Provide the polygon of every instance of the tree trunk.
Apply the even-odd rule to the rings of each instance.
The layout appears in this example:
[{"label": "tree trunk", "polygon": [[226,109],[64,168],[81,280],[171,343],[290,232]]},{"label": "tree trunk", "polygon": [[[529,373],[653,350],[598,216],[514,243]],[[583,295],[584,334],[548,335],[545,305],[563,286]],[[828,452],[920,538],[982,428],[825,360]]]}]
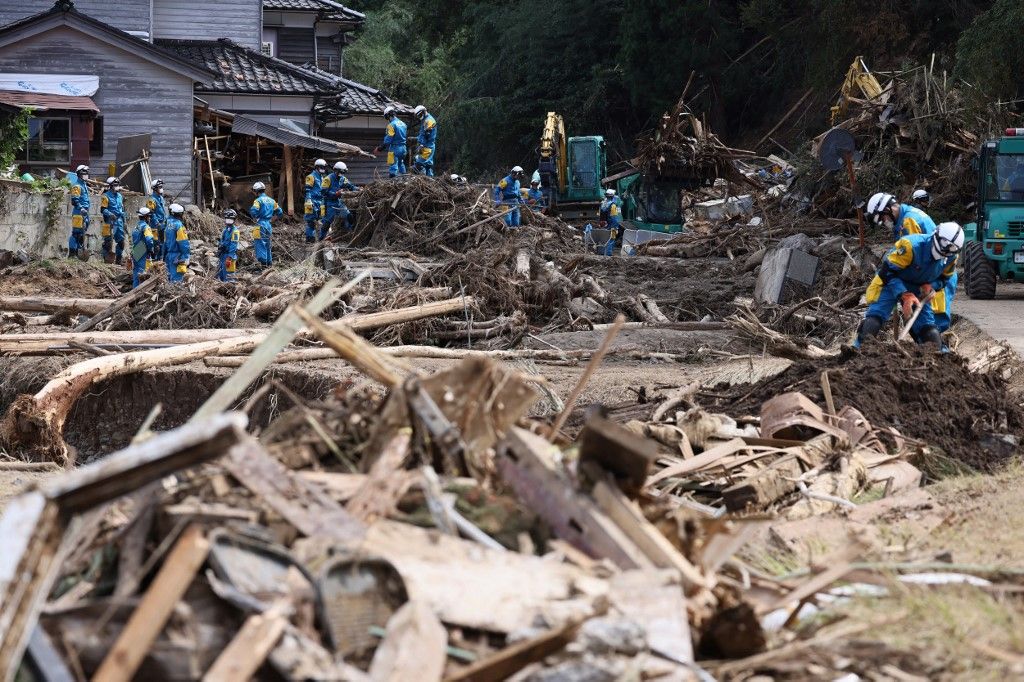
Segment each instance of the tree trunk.
[{"label": "tree trunk", "polygon": [[0,311],[58,313],[66,311],[75,314],[93,315],[99,312],[114,301],[114,299],[68,298],[33,297],[28,296],[24,297],[0,297]]}]

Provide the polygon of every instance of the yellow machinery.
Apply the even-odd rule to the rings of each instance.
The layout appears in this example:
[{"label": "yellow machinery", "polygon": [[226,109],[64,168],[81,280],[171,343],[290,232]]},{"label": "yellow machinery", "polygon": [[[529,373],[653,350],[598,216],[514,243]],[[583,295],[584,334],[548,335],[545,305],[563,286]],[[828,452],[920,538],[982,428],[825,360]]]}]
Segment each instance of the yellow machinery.
[{"label": "yellow machinery", "polygon": [[831,108],[831,125],[835,125],[840,118],[846,115],[849,102],[852,98],[862,96],[866,99],[873,100],[882,94],[883,88],[876,78],[868,69],[861,56],[857,56],[847,71],[840,93],[839,99],[836,105]]}]

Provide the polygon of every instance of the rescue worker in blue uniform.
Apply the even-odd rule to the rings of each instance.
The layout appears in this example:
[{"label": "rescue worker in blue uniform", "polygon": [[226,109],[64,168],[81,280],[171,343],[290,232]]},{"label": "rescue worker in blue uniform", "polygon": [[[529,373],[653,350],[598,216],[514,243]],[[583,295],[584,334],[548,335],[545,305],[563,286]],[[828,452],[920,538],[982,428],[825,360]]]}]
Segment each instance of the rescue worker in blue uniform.
[{"label": "rescue worker in blue uniform", "polygon": [[[120,181],[115,177],[108,177],[107,182],[107,189],[101,194],[101,213],[103,220],[101,233],[102,239],[102,254],[106,263],[121,263],[123,252],[125,236],[123,198],[120,192]],[[116,247],[116,251],[112,254],[112,247]]]},{"label": "rescue worker in blue uniform", "polygon": [[182,220],[184,213],[184,207],[176,203],[172,203],[169,207],[170,218],[168,219],[165,232],[164,257],[168,272],[168,281],[173,282],[182,281],[187,272],[190,258],[190,242]]},{"label": "rescue worker in blue uniform", "polygon": [[546,207],[544,193],[540,188],[540,182],[535,179],[530,182],[530,187],[526,192],[526,202],[533,212],[542,212]]},{"label": "rescue worker in blue uniform", "polygon": [[429,113],[423,105],[419,105],[414,110],[414,114],[420,122],[420,127],[417,139],[418,147],[413,164],[424,176],[434,177],[434,158],[436,149],[437,129],[436,119]]},{"label": "rescue worker in blue uniform", "polygon": [[499,181],[494,192],[495,207],[500,210],[503,205],[510,206],[504,218],[505,224],[510,227],[520,227],[520,205],[524,202],[521,192],[520,181],[523,175],[523,168],[517,165],[512,168],[509,174]]},{"label": "rescue worker in blue uniform", "polygon": [[133,263],[132,276],[132,289],[139,286],[141,275],[145,273],[156,256],[156,244],[154,236],[154,230],[151,224],[154,216],[148,207],[143,206],[138,209],[139,222],[131,236],[132,244],[131,255]]},{"label": "rescue worker in blue uniform", "polygon": [[329,185],[324,192],[325,196],[326,212],[319,238],[323,240],[327,235],[336,217],[340,217],[343,222],[343,229],[348,230],[352,229],[351,214],[341,195],[343,191],[356,191],[358,187],[351,183],[344,174],[348,171],[347,165],[340,161],[334,164],[333,171],[328,177]]},{"label": "rescue worker in blue uniform", "polygon": [[254,248],[257,261],[260,265],[268,267],[273,264],[271,244],[272,228],[271,221],[273,217],[283,215],[283,211],[275,200],[267,195],[264,183],[258,181],[252,186],[257,195],[249,210],[251,218],[258,224],[253,227],[251,235],[254,243]]},{"label": "rescue worker in blue uniform", "polygon": [[616,245],[621,245],[622,234],[621,215],[621,201],[616,195],[615,190],[608,188],[605,193],[605,197],[600,207],[600,215],[602,226],[608,229],[610,233],[605,248],[604,256],[612,256]]},{"label": "rescue worker in blue uniform", "polygon": [[167,219],[167,214],[164,196],[164,183],[161,179],[156,179],[151,182],[151,193],[146,204],[150,211],[151,215],[151,224],[156,240],[156,249],[155,258],[160,260],[165,235],[165,231]]},{"label": "rescue worker in blue uniform", "polygon": [[218,252],[219,267],[218,272],[218,278],[223,282],[234,281],[237,268],[237,254],[240,235],[236,222],[237,214],[234,209],[226,209],[223,215],[225,226],[221,236]]},{"label": "rescue worker in blue uniform", "polygon": [[935,231],[936,225],[932,218],[921,209],[911,205],[898,203],[893,195],[882,193],[876,193],[869,200],[867,206],[867,213],[869,217],[877,226],[890,229],[892,233],[894,242],[905,236],[916,234],[930,234]]},{"label": "rescue worker in blue uniform", "polygon": [[911,199],[911,204],[916,207],[926,212],[930,205],[930,196],[927,190],[919,188],[913,191]]},{"label": "rescue worker in blue uniform", "polygon": [[[913,234],[933,234],[937,228],[935,222],[920,206],[929,203],[929,194],[924,189],[918,189],[913,194],[912,200],[919,206],[909,206],[905,204],[898,204],[891,195],[880,193],[874,194],[868,202],[869,215],[874,222],[880,226],[891,229],[898,238]],[[940,333],[947,331],[951,324],[951,308],[958,284],[958,276],[955,272],[947,281],[943,290],[936,292],[930,303]]]},{"label": "rescue worker in blue uniform", "polygon": [[314,164],[314,170],[306,176],[304,194],[305,198],[304,209],[304,216],[306,224],[306,230],[305,235],[307,243],[312,243],[316,241],[318,224],[325,217],[324,194],[330,183],[327,172],[327,165],[325,159],[317,159]]},{"label": "rescue worker in blue uniform", "polygon": [[[901,238],[887,254],[867,289],[866,296],[869,307],[859,328],[855,346],[859,346],[865,338],[876,336],[890,316],[895,305],[900,304],[904,318],[909,318],[929,293],[943,291],[956,270],[956,261],[964,242],[963,229],[956,223],[948,222],[940,224],[932,234],[916,234]],[[912,327],[912,332],[918,343],[933,343],[942,347],[941,335],[931,305],[923,309]]]},{"label": "rescue worker in blue uniform", "polygon": [[89,214],[91,203],[87,182],[89,175],[89,167],[85,164],[77,166],[75,174],[75,180],[70,189],[70,194],[72,203],[71,232],[68,245],[69,253],[69,258],[77,256],[81,250],[85,248],[85,235],[88,229],[90,221]]},{"label": "rescue worker in blue uniform", "polygon": [[397,117],[396,109],[392,105],[388,105],[385,109],[383,115],[388,122],[382,144],[375,149],[375,153],[387,150],[388,173],[390,178],[407,174],[405,159],[407,152],[407,125]]}]

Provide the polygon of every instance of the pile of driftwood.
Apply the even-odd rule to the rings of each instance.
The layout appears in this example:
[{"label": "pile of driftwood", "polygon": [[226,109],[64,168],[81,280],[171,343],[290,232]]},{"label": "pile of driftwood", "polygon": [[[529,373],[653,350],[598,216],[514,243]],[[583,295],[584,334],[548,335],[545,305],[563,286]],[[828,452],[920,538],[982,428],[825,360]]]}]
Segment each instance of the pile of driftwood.
[{"label": "pile of driftwood", "polygon": [[631,166],[651,176],[673,177],[692,180],[695,186],[710,183],[719,178],[742,184],[751,184],[759,188],[759,183],[751,180],[736,168],[734,161],[754,157],[754,152],[727,147],[707,125],[685,106],[685,92],[672,110],[665,113],[654,130],[645,134],[636,140],[637,157],[630,161]]}]

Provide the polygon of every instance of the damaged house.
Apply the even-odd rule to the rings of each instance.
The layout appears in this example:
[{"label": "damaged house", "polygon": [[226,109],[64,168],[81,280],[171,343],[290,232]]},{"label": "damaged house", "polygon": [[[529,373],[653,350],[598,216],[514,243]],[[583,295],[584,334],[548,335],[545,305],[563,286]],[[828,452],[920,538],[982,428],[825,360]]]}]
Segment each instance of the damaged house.
[{"label": "damaged house", "polygon": [[[0,87],[0,107],[33,107],[30,140],[19,165],[26,171],[49,174],[85,163],[93,166],[96,179],[138,157],[140,148],[149,150],[151,176],[164,179],[173,196],[212,205],[220,198],[216,184],[228,181],[217,162],[232,156],[230,147],[239,133],[281,146],[277,168],[258,164],[249,170],[285,176],[283,146],[295,151],[296,173],[303,163],[302,150],[327,158],[349,159],[354,182],[368,182],[385,163],[358,150],[375,147],[384,131],[383,108],[392,101],[377,90],[342,78],[342,50],[365,17],[328,0],[228,0],[213,3],[196,0],[127,0],[117,6],[92,0],[27,1],[0,7]],[[246,150],[246,162],[226,169],[235,177],[249,167],[252,154]],[[217,126],[217,135],[205,135],[212,113],[225,127]],[[128,184],[131,189],[142,190],[137,178]],[[239,131],[230,126],[240,116]],[[294,61],[273,56],[276,51]],[[255,157],[264,160],[257,145]]]}]

